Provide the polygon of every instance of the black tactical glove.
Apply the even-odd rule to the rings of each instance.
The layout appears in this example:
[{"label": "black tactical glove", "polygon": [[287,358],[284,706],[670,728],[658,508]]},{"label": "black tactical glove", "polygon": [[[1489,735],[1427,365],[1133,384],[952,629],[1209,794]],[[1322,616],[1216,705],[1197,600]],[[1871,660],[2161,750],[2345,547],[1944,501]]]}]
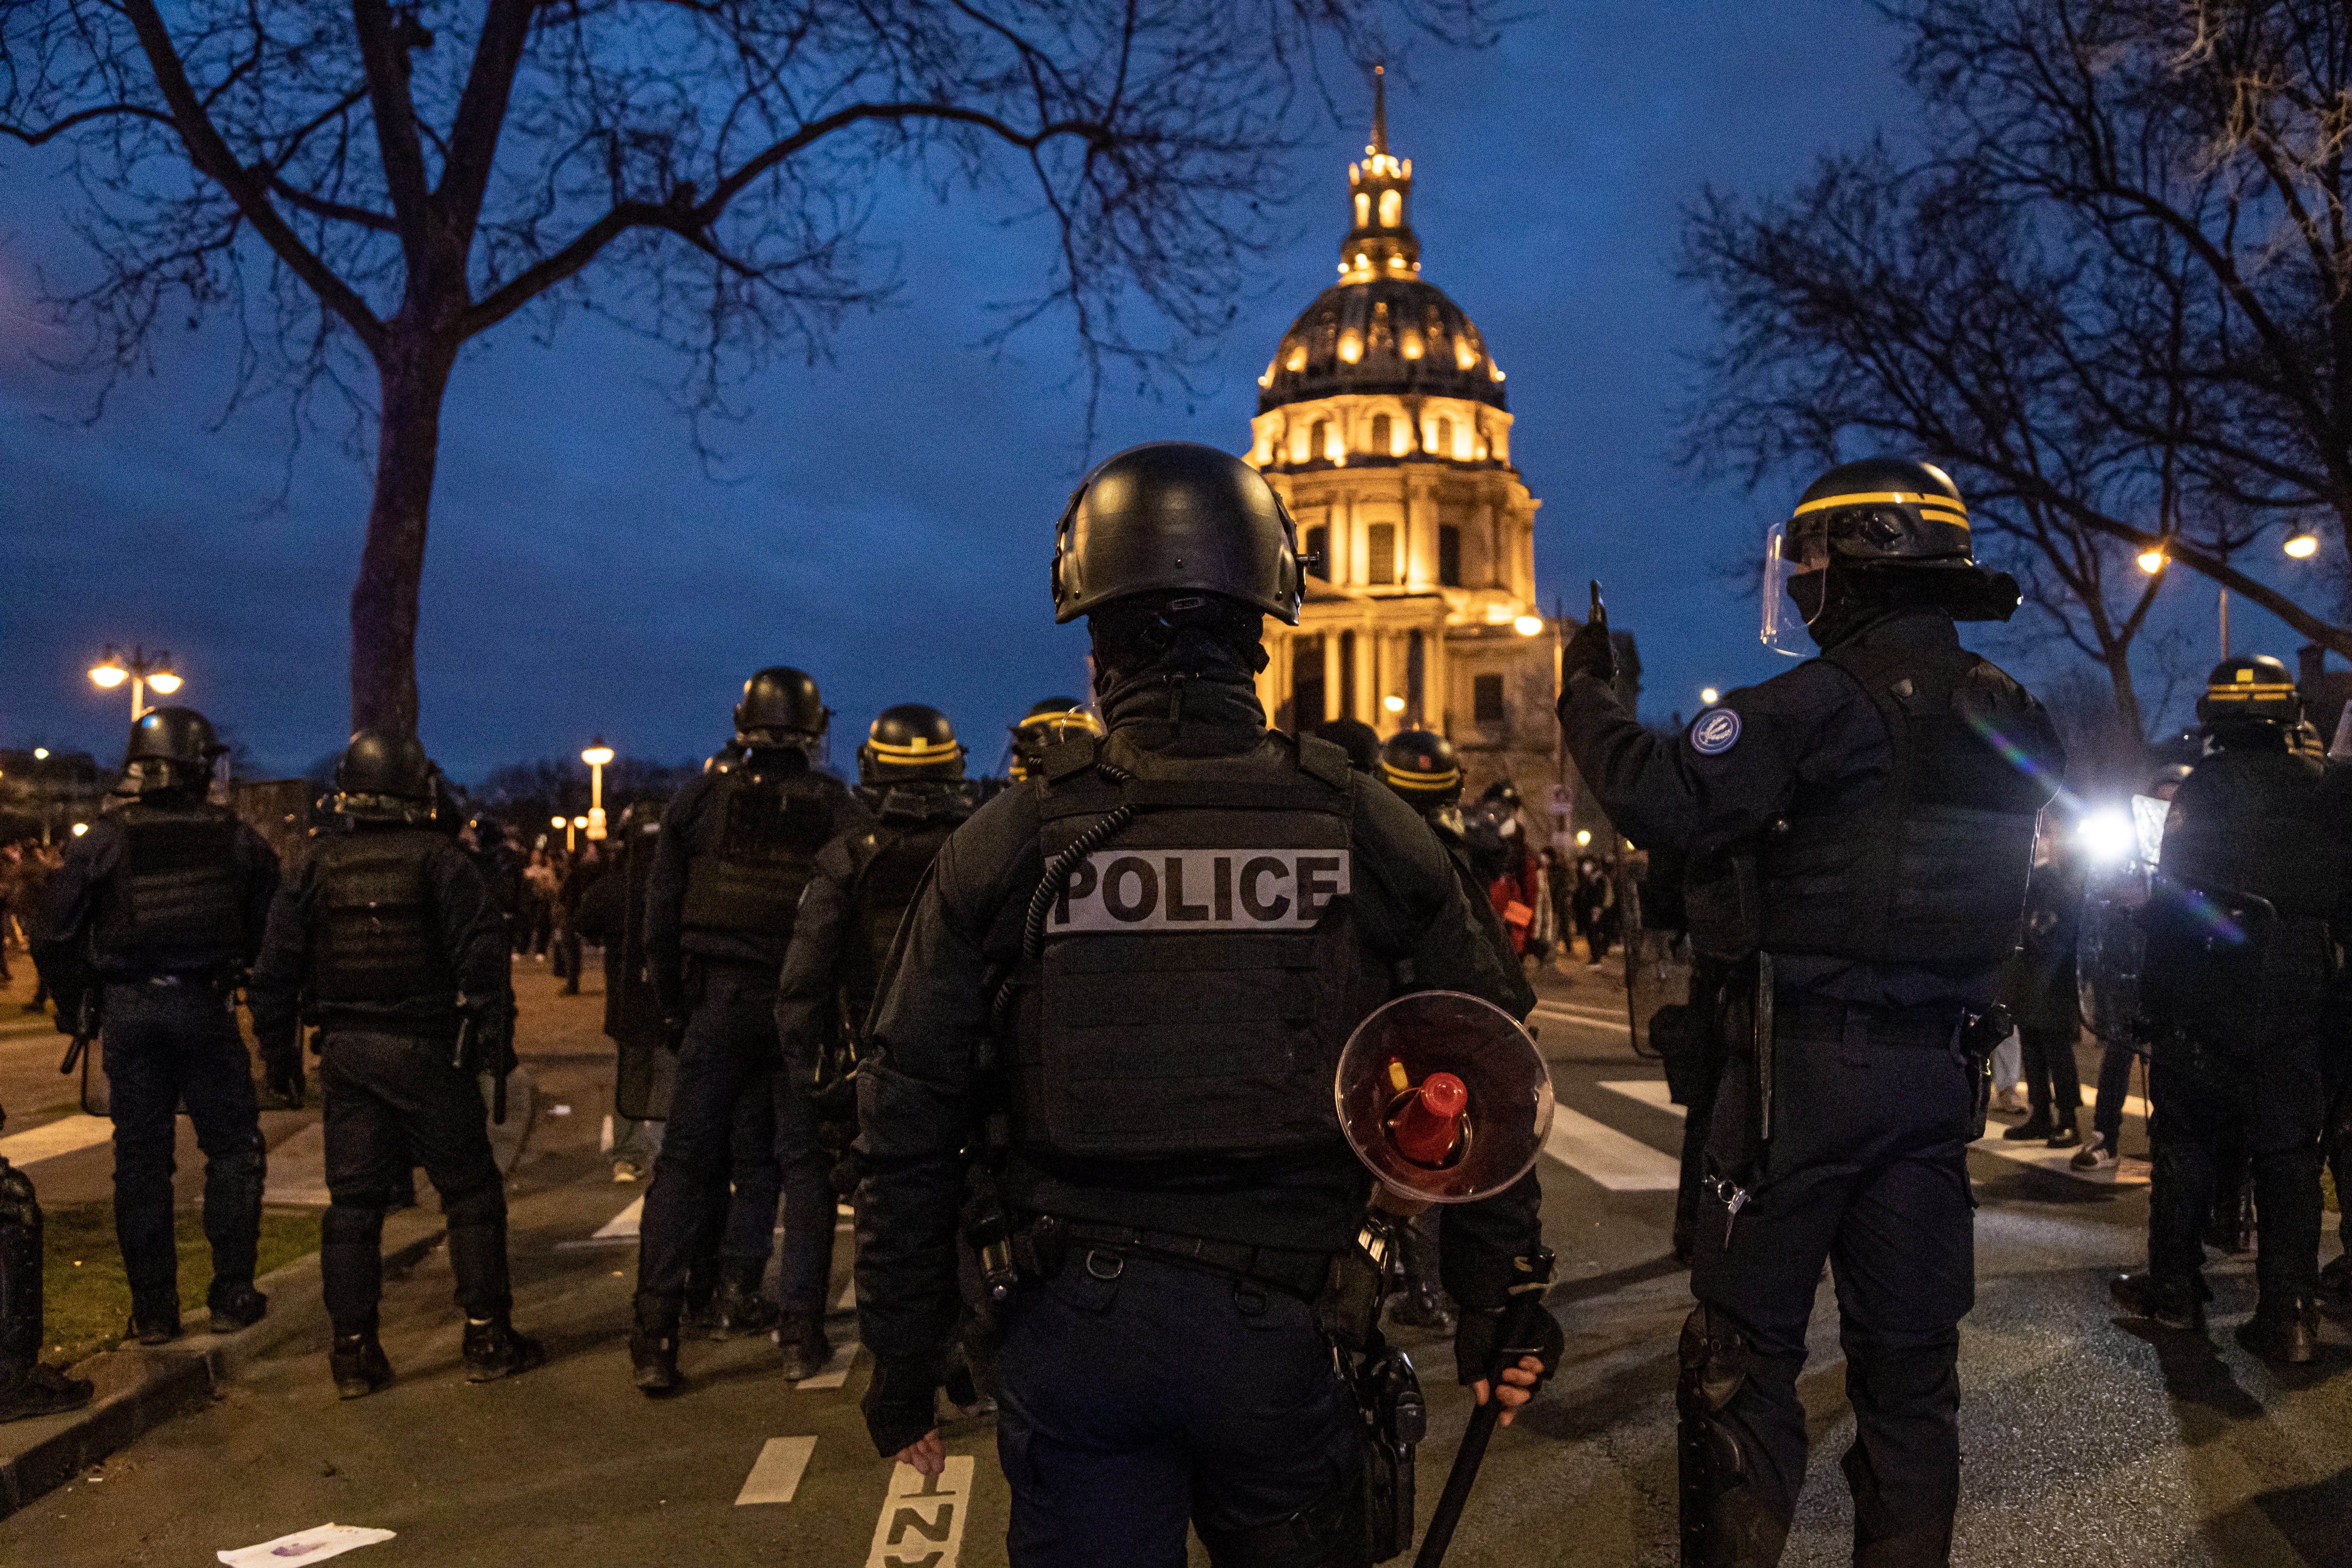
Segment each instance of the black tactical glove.
[{"label": "black tactical glove", "polygon": [[[1465,1386],[1494,1376],[1496,1358],[1502,1354],[1501,1331],[1507,1308],[1463,1309],[1461,1313],[1454,1342],[1458,1382]],[[1544,1367],[1537,1387],[1557,1371],[1565,1349],[1564,1334],[1553,1315],[1546,1309],[1538,1313],[1533,1343],[1509,1347],[1518,1353],[1510,1357],[1507,1365],[1517,1366],[1518,1355],[1535,1355]]]},{"label": "black tactical glove", "polygon": [[1605,683],[1613,681],[1617,672],[1616,659],[1605,620],[1591,620],[1578,628],[1566,644],[1561,658],[1560,679],[1563,693],[1569,682],[1579,673],[1589,674]]},{"label": "black tactical glove", "polygon": [[940,1355],[878,1358],[862,1405],[869,1434],[882,1458],[892,1458],[939,1427],[935,1395],[942,1382]]}]

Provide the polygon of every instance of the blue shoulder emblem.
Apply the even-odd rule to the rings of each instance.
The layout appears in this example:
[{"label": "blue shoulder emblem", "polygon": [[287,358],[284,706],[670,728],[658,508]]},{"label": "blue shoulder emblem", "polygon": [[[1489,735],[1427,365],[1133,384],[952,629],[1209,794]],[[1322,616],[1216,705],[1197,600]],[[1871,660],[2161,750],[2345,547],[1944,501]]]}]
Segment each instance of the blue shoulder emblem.
[{"label": "blue shoulder emblem", "polygon": [[1737,711],[1727,708],[1716,708],[1702,714],[1691,726],[1687,735],[1693,747],[1700,755],[1716,756],[1727,752],[1736,744],[1741,732],[1742,722]]}]

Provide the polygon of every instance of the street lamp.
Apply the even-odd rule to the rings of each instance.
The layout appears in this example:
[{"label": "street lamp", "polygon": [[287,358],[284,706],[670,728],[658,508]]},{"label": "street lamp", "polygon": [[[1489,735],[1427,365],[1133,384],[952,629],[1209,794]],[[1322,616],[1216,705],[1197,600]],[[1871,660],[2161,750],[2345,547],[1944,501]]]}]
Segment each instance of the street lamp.
[{"label": "street lamp", "polygon": [[603,767],[614,761],[615,752],[600,736],[593,738],[590,747],[583,751],[580,758],[592,768],[592,805],[589,814],[583,821],[591,842],[601,841],[607,837],[606,816],[601,802],[601,778]]},{"label": "street lamp", "polygon": [[1699,695],[1703,704],[1711,707],[1719,701],[1720,694],[1717,689],[1710,686],[1703,688]]},{"label": "street lamp", "polygon": [[1532,614],[1522,614],[1515,618],[1512,624],[1517,634],[1526,637],[1534,637],[1545,630],[1545,624],[1541,616]]},{"label": "street lamp", "polygon": [[2145,574],[2152,575],[2161,571],[2168,561],[2163,551],[2157,549],[2149,549],[2139,553],[2137,559],[2137,567]]},{"label": "street lamp", "polygon": [[2290,557],[2297,560],[2307,559],[2315,553],[2319,546],[2319,542],[2316,537],[2309,533],[2302,533],[2287,538],[2282,547],[2284,553]]},{"label": "street lamp", "polygon": [[161,650],[151,656],[137,645],[127,658],[111,645],[107,645],[100,662],[88,672],[90,679],[101,689],[111,689],[128,682],[131,689],[131,717],[134,723],[146,712],[145,693],[149,686],[165,697],[177,692],[184,681],[173,669],[170,653]]}]

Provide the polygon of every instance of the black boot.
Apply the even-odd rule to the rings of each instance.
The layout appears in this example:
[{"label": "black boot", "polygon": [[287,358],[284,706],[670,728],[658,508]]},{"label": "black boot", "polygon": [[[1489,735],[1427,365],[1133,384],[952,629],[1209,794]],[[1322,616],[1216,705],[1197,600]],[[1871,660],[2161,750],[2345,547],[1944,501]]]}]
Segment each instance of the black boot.
[{"label": "black boot", "polygon": [[2052,1131],[2047,1140],[2047,1146],[2053,1149],[2073,1148],[2080,1145],[2083,1141],[2079,1127],[2079,1110],[2068,1110],[2062,1112],[2053,1112]]},{"label": "black boot", "polygon": [[36,1360],[20,1376],[0,1375],[0,1422],[63,1413],[87,1405],[93,1395],[93,1384],[88,1380],[70,1378]]},{"label": "black boot", "polygon": [[2165,1279],[2146,1271],[2122,1274],[2110,1283],[2110,1297],[2131,1316],[2147,1319],[2167,1327],[2191,1331],[2200,1331],[2205,1327],[2204,1301],[2210,1295],[2201,1279]]},{"label": "black boot", "polygon": [[2352,1251],[2347,1251],[2328,1264],[2319,1274],[2319,1288],[2323,1300],[2329,1300],[2337,1306],[2352,1305]]},{"label": "black boot", "polygon": [[2261,1301],[2253,1317],[2237,1330],[2235,1337],[2241,1345],[2265,1361],[2285,1364],[2306,1364],[2317,1359],[2318,1349],[2316,1303],[2308,1299],[2275,1302]]},{"label": "black boot", "polygon": [[134,1338],[142,1345],[157,1346],[168,1343],[179,1336],[182,1325],[178,1302],[174,1298],[142,1301],[134,1297],[132,1311],[125,1329],[125,1338]]},{"label": "black boot", "polygon": [[821,1373],[831,1359],[832,1348],[823,1330],[821,1311],[781,1310],[774,1337],[782,1353],[783,1375],[787,1381],[796,1382]]},{"label": "black boot", "polygon": [[335,1332],[331,1350],[331,1373],[341,1399],[361,1398],[387,1385],[394,1376],[373,1328],[349,1333]]},{"label": "black boot", "polygon": [[526,1372],[544,1362],[544,1352],[541,1342],[514,1331],[506,1312],[499,1311],[485,1319],[467,1319],[462,1347],[468,1382],[484,1383]]},{"label": "black boot", "polygon": [[766,1333],[777,1326],[781,1309],[765,1296],[761,1287],[765,1259],[756,1264],[721,1263],[719,1283],[707,1310],[709,1337],[723,1341],[738,1336]]},{"label": "black boot", "polygon": [[268,1312],[268,1298],[248,1280],[225,1288],[216,1280],[211,1289],[209,1299],[210,1331],[215,1334],[234,1333],[261,1321]]},{"label": "black boot", "polygon": [[2048,1105],[2036,1105],[2032,1110],[2026,1121],[2002,1131],[2001,1137],[2007,1141],[2023,1141],[2050,1138],[2056,1130]]},{"label": "black boot", "polygon": [[677,1356],[682,1302],[675,1299],[641,1292],[635,1300],[635,1325],[629,1344],[635,1386],[651,1397],[673,1393],[681,1384]]}]

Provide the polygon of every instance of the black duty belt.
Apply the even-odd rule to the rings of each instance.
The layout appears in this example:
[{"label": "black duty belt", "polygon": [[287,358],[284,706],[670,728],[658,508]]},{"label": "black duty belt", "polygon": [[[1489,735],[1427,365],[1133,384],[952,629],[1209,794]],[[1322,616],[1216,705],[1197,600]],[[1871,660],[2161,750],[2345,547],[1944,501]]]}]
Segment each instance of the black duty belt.
[{"label": "black duty belt", "polygon": [[1897,1047],[1949,1048],[1963,1020],[1965,1010],[1956,1004],[1901,1009],[1874,1007],[1809,998],[1791,998],[1784,995],[1776,1003],[1776,1033],[1818,1038],[1842,1038],[1850,1025],[1859,1024],[1870,1044]]},{"label": "black duty belt", "polygon": [[1113,1226],[1089,1221],[1067,1221],[1046,1216],[1027,1226],[1026,1237],[1042,1241],[1055,1229],[1066,1238],[1068,1251],[1141,1257],[1264,1284],[1311,1301],[1322,1291],[1328,1278],[1330,1252],[1281,1248],[1218,1241],[1178,1234]]}]

